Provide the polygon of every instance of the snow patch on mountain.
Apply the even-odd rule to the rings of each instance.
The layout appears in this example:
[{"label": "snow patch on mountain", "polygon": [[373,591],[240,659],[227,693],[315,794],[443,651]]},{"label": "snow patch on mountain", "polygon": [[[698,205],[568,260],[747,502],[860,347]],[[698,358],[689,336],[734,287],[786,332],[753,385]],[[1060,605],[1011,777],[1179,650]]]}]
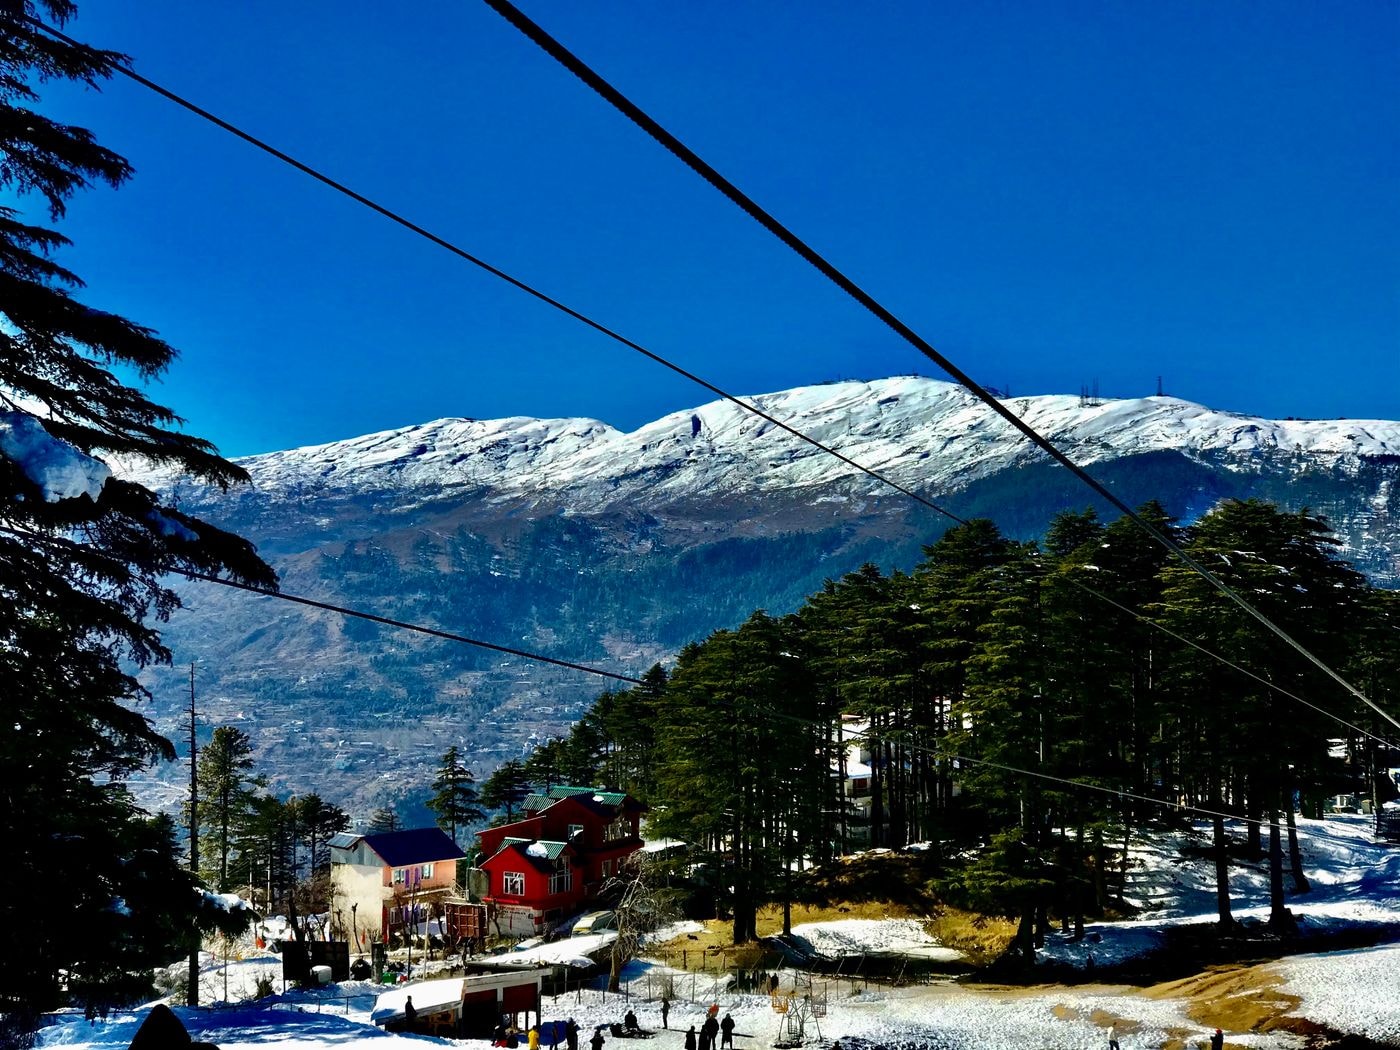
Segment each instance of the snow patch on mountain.
[{"label": "snow patch on mountain", "polygon": [[[708,499],[782,489],[801,490],[847,483],[857,495],[879,492],[879,483],[772,423],[724,400],[668,414],[627,434],[590,418],[446,419],[342,441],[242,459],[258,490],[274,497],[308,490],[477,490],[484,499],[557,499],[566,494],[571,507],[584,511],[618,504],[645,491],[650,506],[701,496]],[[1007,467],[1044,457],[1010,425],[960,386],[917,376],[810,386],[746,398],[766,414],[906,486],[946,493]],[[1003,404],[1082,464],[1161,450],[1219,459],[1243,469],[1264,456],[1293,455],[1343,462],[1400,454],[1400,422],[1361,420],[1270,420],[1215,410],[1167,396],[1085,403],[1071,395],[1048,395],[1008,399]]]}]

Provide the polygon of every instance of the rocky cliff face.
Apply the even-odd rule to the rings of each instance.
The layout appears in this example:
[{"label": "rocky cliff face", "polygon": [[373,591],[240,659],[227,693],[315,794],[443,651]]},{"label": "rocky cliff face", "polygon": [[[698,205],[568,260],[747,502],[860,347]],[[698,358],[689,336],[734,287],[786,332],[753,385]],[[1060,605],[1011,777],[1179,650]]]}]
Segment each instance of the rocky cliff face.
[{"label": "rocky cliff face", "polygon": [[[909,567],[947,525],[938,515],[734,405],[718,402],[669,415],[628,434],[589,419],[449,420],[244,460],[254,485],[225,496],[181,484],[173,491],[184,507],[252,537],[280,571],[287,591],[632,674],[757,608],[788,612],[823,581],[871,561],[885,568]],[[238,723],[254,737],[261,766],[284,791],[317,791],[359,812],[384,802],[421,800],[438,755],[455,742],[483,773],[539,738],[562,730],[607,683],[574,673],[193,583],[166,634],[178,663],[199,662],[201,708],[210,725]],[[1155,496],[1186,521],[1226,496],[1257,496],[1327,516],[1356,564],[1386,586],[1400,581],[1400,423],[1375,421],[1272,421],[1224,413],[1168,397],[1086,404],[1071,396],[1012,399],[1012,408],[1135,505]],[[963,516],[989,516],[1015,537],[1037,537],[1055,512],[1094,504],[1091,494],[955,385],[904,377],[794,389],[754,398],[767,412]],[[146,676],[160,724],[174,726],[185,672],[157,669]],[[145,788],[154,802],[176,795],[177,770]]]}]

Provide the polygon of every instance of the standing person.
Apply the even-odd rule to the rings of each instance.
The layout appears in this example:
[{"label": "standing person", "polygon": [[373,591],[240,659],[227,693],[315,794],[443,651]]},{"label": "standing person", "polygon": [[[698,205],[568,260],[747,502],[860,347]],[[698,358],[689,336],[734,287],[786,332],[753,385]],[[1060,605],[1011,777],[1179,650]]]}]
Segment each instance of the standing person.
[{"label": "standing person", "polygon": [[669,1000],[664,994],[661,1003],[661,1016],[663,1029],[668,1029],[669,1005]]},{"label": "standing person", "polygon": [[722,1033],[721,1043],[721,1047],[733,1048],[733,1032],[735,1027],[735,1023],[730,1014],[726,1013],[723,1020],[720,1024],[720,1028]]},{"label": "standing person", "polygon": [[538,1022],[529,1028],[527,1035],[527,1044],[528,1050],[540,1050],[540,1034]]},{"label": "standing person", "polygon": [[1110,1025],[1108,1032],[1108,1044],[1109,1050],[1120,1050],[1116,1032],[1116,1021]]},{"label": "standing person", "polygon": [[578,1050],[578,1042],[579,1028],[573,1017],[568,1018],[565,1030],[566,1034],[566,1043],[568,1050]]},{"label": "standing person", "polygon": [[1222,1029],[1217,1028],[1212,1036],[1210,1040],[1211,1050],[1223,1050],[1223,1045],[1224,1039]]},{"label": "standing person", "polygon": [[404,1012],[405,1022],[405,1026],[407,1030],[411,1031],[416,1021],[416,1009],[413,1004],[411,996],[407,996],[405,1001]]},{"label": "standing person", "polygon": [[715,1050],[716,1042],[719,1031],[719,1025],[714,1013],[710,1013],[701,1028],[702,1050]]},{"label": "standing person", "polygon": [[684,1043],[684,1050],[697,1050],[697,1042],[695,1026],[691,1024],[685,1036]]},{"label": "standing person", "polygon": [[591,1050],[602,1050],[605,1040],[602,1034],[601,1026],[595,1028],[594,1034],[590,1041]]}]

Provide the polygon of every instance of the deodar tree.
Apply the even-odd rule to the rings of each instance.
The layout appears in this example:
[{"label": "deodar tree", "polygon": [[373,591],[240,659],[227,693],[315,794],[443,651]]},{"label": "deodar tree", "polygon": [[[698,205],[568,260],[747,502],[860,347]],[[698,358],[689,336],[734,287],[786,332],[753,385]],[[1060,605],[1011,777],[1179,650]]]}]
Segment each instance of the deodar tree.
[{"label": "deodar tree", "polygon": [[96,1006],[141,994],[153,964],[178,956],[195,936],[196,886],[176,875],[169,827],[152,825],[120,787],[120,781],[174,750],[134,707],[143,691],[128,669],[169,658],[155,625],[180,604],[162,578],[188,568],[266,587],[276,581],[247,542],[178,511],[149,489],[112,474],[113,455],[140,461],[223,487],[246,475],[202,440],[178,431],[178,418],[118,374],[146,381],[166,370],[176,353],[149,328],[81,303],[78,278],[56,260],[66,238],[43,223],[61,218],[69,196],[97,181],[117,186],[132,173],[124,158],[98,144],[91,133],[34,112],[38,84],[57,78],[96,84],[119,56],[57,41],[29,19],[65,22],[76,12],[67,0],[0,3],[0,188],[10,200],[39,207],[39,218],[15,207],[0,208],[0,682],[4,682],[0,723],[0,912],[4,927],[24,940],[24,950],[0,953],[0,1014],[12,1032],[69,996]]}]

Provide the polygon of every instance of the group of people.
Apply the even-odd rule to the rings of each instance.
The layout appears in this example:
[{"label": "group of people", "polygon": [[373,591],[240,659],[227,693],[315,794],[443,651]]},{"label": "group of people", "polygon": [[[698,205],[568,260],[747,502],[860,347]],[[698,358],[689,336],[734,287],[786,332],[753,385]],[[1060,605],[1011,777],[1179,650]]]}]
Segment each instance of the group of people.
[{"label": "group of people", "polygon": [[[541,1050],[542,1043],[546,1044],[550,1050],[556,1050],[562,1038],[569,1050],[578,1050],[579,1027],[572,1017],[565,1022],[552,1021],[542,1026],[538,1023],[530,1027],[524,1034],[528,1050]],[[513,1025],[503,1021],[493,1032],[493,1045],[511,1050],[519,1046],[521,1031]]]},{"label": "group of people", "polygon": [[[721,1021],[718,1017],[718,1003],[708,1009],[706,1017],[698,1031],[693,1023],[684,1036],[684,1050],[733,1050],[735,1023],[730,1014],[726,1013]],[[623,1038],[650,1036],[651,1032],[641,1028],[635,1012],[629,1007],[620,1025],[615,1023],[609,1026],[614,1036]],[[601,1024],[595,1028],[593,1036],[589,1043],[591,1050],[603,1050],[606,1041]],[[670,1000],[664,997],[661,1002],[662,1027],[669,1029]],[[569,1050],[577,1050],[576,1037],[570,1034]],[[571,1031],[577,1031],[571,1018],[569,1022]],[[537,1050],[536,1046],[532,1043],[529,1050]]]},{"label": "group of people", "polygon": [[719,1047],[732,1049],[735,1023],[731,1015],[726,1013],[722,1021],[717,1020],[718,1006],[712,1006],[700,1028],[698,1035],[695,1026],[691,1025],[685,1037],[684,1050],[716,1050],[716,1037],[719,1036]]}]

